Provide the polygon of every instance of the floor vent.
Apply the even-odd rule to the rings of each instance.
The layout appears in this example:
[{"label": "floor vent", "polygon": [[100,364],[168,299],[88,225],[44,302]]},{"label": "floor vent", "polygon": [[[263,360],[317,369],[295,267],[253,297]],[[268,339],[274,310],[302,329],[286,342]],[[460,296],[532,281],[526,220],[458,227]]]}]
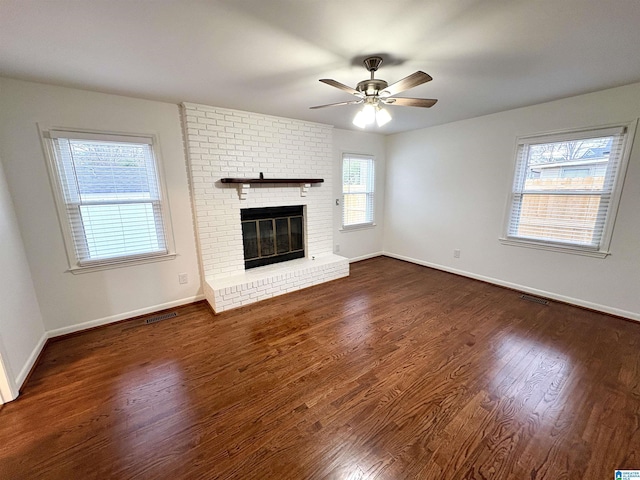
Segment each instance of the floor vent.
[{"label": "floor vent", "polygon": [[530,302],[536,303],[544,305],[549,305],[549,302],[545,299],[529,295],[524,294],[519,297]]},{"label": "floor vent", "polygon": [[163,314],[148,318],[145,320],[145,324],[149,324],[158,322],[167,319],[172,318],[177,316],[177,312],[170,312],[172,313]]}]

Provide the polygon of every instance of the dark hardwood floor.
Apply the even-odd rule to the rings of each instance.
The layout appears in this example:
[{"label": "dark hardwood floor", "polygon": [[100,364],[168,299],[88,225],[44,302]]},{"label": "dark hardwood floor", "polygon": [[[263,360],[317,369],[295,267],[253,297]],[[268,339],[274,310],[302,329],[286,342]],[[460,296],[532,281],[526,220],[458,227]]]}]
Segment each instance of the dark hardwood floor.
[{"label": "dark hardwood floor", "polygon": [[141,318],[50,342],[19,399],[0,408],[0,478],[5,479],[466,479],[613,479],[615,469],[640,469],[640,324],[556,303],[545,306],[521,300],[517,292],[384,257],[353,264],[350,277],[214,316],[204,303],[179,308],[177,317],[146,326]]}]

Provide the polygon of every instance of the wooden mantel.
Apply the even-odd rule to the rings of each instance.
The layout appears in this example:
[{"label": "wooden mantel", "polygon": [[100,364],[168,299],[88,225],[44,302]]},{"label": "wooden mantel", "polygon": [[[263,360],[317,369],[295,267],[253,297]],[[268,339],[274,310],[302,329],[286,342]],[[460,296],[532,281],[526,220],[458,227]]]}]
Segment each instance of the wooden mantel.
[{"label": "wooden mantel", "polygon": [[293,184],[308,184],[323,183],[325,179],[314,178],[310,179],[290,178],[222,178],[221,183],[241,184],[284,184],[288,183]]},{"label": "wooden mantel", "polygon": [[228,184],[233,184],[237,185],[239,196],[241,200],[245,199],[249,188],[255,184],[298,184],[301,189],[301,196],[305,197],[311,184],[323,183],[325,179],[317,178],[264,178],[261,173],[260,178],[237,178],[227,177],[221,179],[221,183]]}]

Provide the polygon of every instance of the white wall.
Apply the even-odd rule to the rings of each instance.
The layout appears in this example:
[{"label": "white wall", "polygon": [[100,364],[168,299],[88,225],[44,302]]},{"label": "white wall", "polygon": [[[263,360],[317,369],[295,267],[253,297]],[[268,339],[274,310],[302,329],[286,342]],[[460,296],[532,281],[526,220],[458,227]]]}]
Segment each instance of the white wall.
[{"label": "white wall", "polygon": [[[612,254],[604,259],[519,247],[502,245],[498,241],[502,231],[505,206],[512,182],[516,136],[633,120],[640,116],[640,84],[627,86],[430,128],[389,136],[387,142],[387,180],[384,248],[391,255],[484,279],[640,320],[640,220],[640,140],[638,135],[631,156],[610,250]],[[453,259],[453,251],[461,249],[461,258]]]},{"label": "white wall", "polygon": [[[383,234],[385,226],[384,215],[386,158],[385,153],[385,136],[373,133],[334,129],[333,142],[334,174],[335,181],[333,187],[334,251],[352,260],[358,260],[381,254],[383,250]],[[374,208],[375,226],[361,229],[342,230],[342,206],[334,204],[336,199],[342,200],[342,153],[352,153],[373,155],[375,159],[375,203]],[[339,245],[339,252],[336,251],[335,245]]]},{"label": "white wall", "polygon": [[[6,373],[8,382],[2,390],[2,396],[5,401],[12,399],[17,395],[16,387],[20,387],[36,359],[46,339],[45,330],[26,257],[5,178],[4,170],[0,161],[0,246],[0,298],[2,310],[0,317],[0,354],[5,372],[0,371],[0,376]],[[7,385],[10,391],[7,398]]]},{"label": "white wall", "polygon": [[[0,79],[0,142],[7,179],[46,331],[56,335],[192,301],[201,294],[185,154],[178,105],[170,104],[7,79]],[[37,127],[38,122],[52,126],[75,127],[108,131],[154,133],[158,136],[168,192],[177,256],[172,260],[75,275],[66,272],[68,264]],[[178,273],[188,273],[190,282],[184,286],[178,283]]]}]

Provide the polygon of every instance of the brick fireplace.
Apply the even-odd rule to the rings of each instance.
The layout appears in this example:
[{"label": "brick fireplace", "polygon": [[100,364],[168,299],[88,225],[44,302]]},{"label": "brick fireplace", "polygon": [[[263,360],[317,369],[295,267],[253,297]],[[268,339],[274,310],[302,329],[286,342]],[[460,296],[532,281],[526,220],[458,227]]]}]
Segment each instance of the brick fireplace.
[{"label": "brick fireplace", "polygon": [[[199,246],[206,298],[216,313],[348,275],[348,260],[332,253],[332,128],[325,125],[195,104],[185,103],[182,107]],[[284,208],[298,206],[304,210],[304,257],[275,264],[245,269],[245,252],[241,211],[279,207]],[[300,183],[224,184],[220,179],[228,177],[258,178],[261,172],[265,178],[323,178],[325,183],[309,184]]]}]

